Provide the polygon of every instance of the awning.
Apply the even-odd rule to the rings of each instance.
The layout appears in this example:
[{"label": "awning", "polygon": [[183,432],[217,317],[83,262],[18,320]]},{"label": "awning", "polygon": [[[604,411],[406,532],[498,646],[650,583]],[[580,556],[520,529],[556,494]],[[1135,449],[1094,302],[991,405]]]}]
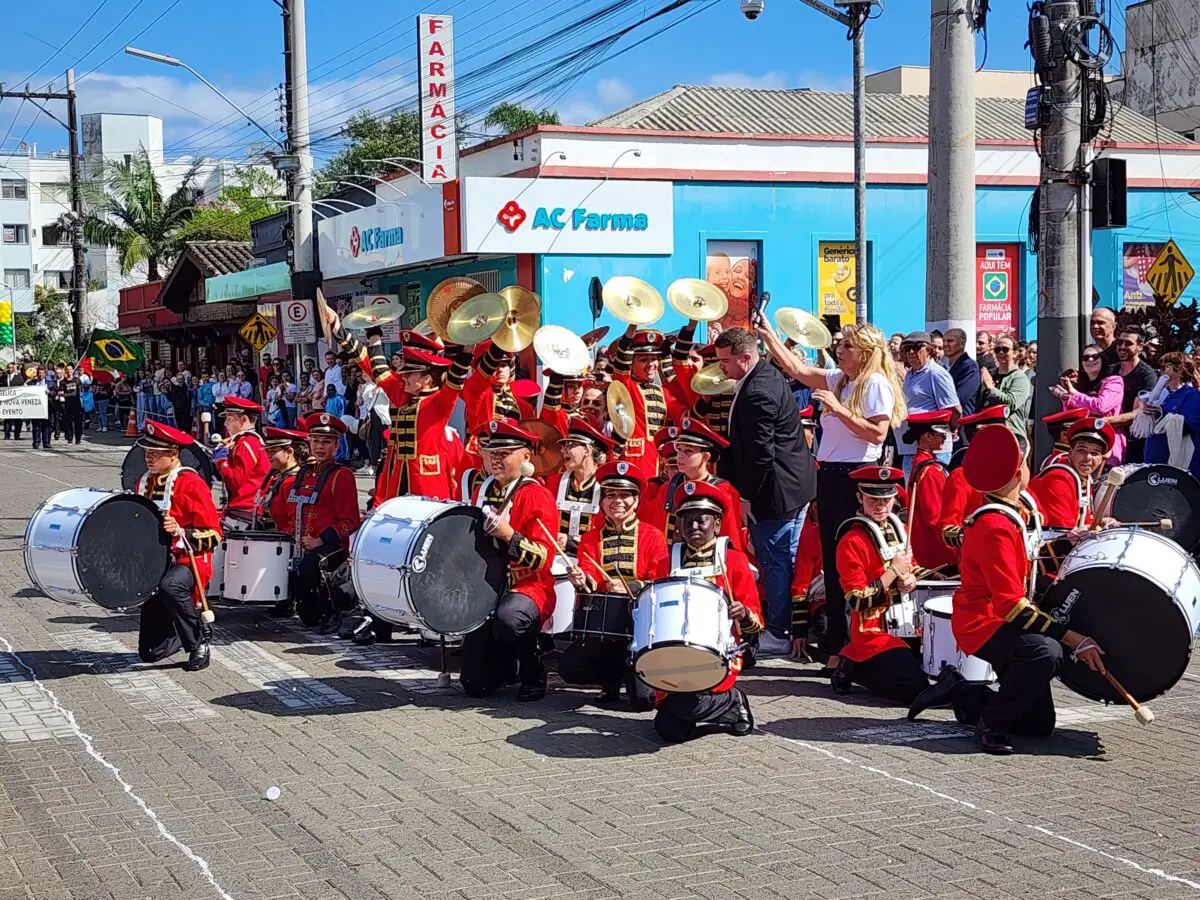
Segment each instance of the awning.
[{"label": "awning", "polygon": [[212,277],[205,280],[205,304],[211,304],[281,293],[291,293],[291,277],[287,262],[279,262],[239,272]]}]

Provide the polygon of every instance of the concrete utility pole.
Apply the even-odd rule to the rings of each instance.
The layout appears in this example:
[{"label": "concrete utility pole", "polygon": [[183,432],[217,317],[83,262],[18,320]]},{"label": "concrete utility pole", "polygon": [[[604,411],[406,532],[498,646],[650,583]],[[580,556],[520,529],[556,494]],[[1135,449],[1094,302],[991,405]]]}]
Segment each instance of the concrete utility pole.
[{"label": "concrete utility pole", "polygon": [[976,319],[975,256],[976,225],[975,212],[975,65],[974,26],[968,0],[931,0],[929,125],[928,129],[926,318],[931,329],[959,328],[966,332],[968,352],[973,351]]},{"label": "concrete utility pole", "polygon": [[[313,161],[310,147],[305,8],[305,0],[284,0],[286,92],[288,109],[288,161],[293,173],[291,180],[292,220],[292,299],[314,301],[320,281],[320,273],[314,270],[313,231]],[[303,345],[296,345],[296,370],[298,379],[302,369]],[[318,335],[324,326],[318,322]]]}]

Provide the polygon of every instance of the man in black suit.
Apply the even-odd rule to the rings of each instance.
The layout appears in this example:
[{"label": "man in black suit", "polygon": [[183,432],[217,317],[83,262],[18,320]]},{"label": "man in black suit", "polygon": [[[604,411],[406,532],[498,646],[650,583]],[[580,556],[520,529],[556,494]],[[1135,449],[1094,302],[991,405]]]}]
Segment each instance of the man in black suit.
[{"label": "man in black suit", "polygon": [[[17,387],[25,384],[25,377],[20,367],[15,363],[8,363],[7,372],[0,374],[0,386],[7,387]],[[23,419],[15,417],[5,417],[3,426],[4,440],[10,440],[15,435],[16,440],[20,440],[23,423]]]},{"label": "man in black suit", "polygon": [[751,518],[750,533],[765,589],[766,632],[759,637],[759,651],[765,655],[787,655],[790,651],[790,589],[799,537],[808,505],[816,493],[815,465],[804,438],[798,408],[785,376],[760,356],[755,335],[742,327],[724,330],[715,341],[717,360],[724,374],[737,382],[729,419],[729,447],[720,457],[719,474],[731,482],[748,505]]}]

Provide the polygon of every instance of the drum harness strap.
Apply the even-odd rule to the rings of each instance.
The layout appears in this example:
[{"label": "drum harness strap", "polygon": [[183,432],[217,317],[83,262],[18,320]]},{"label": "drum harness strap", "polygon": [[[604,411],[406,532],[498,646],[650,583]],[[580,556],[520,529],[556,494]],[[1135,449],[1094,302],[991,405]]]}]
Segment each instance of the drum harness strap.
[{"label": "drum harness strap", "polygon": [[294,563],[297,567],[305,551],[302,545],[304,511],[305,506],[315,504],[318,500],[325,484],[332,472],[340,467],[336,464],[327,467],[320,472],[314,489],[307,497],[297,495],[297,488],[303,481],[311,467],[312,463],[306,462],[300,466],[287,501],[296,505],[297,509],[294,528],[294,540],[295,550]]},{"label": "drum harness strap", "polygon": [[299,472],[300,465],[288,470],[280,472],[272,469],[264,478],[255,497],[255,506],[252,521],[252,530],[258,526],[258,509],[267,508],[277,495],[288,475]]},{"label": "drum harness strap", "polygon": [[600,486],[598,481],[594,483],[592,490],[592,500],[588,502],[567,499],[566,495],[572,483],[571,473],[565,473],[559,483],[556,499],[558,510],[569,513],[568,535],[570,539],[577,542],[581,536],[581,530],[582,518],[584,514],[593,515],[599,511],[600,505]]},{"label": "drum harness strap", "polygon": [[890,544],[878,523],[864,516],[854,516],[844,521],[838,530],[837,537],[838,541],[854,523],[862,524],[871,536],[882,559],[885,564],[893,559],[903,550],[907,535],[903,522],[895,513],[888,513],[888,520],[898,536],[898,544]]},{"label": "drum harness strap", "polygon": [[153,500],[160,510],[166,514],[170,510],[174,484],[177,477],[183,472],[191,472],[200,476],[197,471],[189,467],[180,466],[167,474],[163,487],[163,495],[161,499],[157,500],[150,496],[150,482],[151,476],[149,472],[143,475],[138,485],[137,493]]},{"label": "drum harness strap", "polygon": [[1040,474],[1044,474],[1054,470],[1060,470],[1068,472],[1073,479],[1076,486],[1077,502],[1077,512],[1076,528],[1085,525],[1085,510],[1090,501],[1092,486],[1092,480],[1090,474],[1085,485],[1083,478],[1072,466],[1062,463],[1054,463],[1043,468]]},{"label": "drum harness strap", "polygon": [[716,579],[727,571],[726,564],[726,553],[730,540],[724,536],[718,536],[715,541],[714,552],[714,565],[693,567],[683,567],[682,556],[683,545],[677,542],[671,546],[671,577],[691,577]]},{"label": "drum harness strap", "polygon": [[[971,525],[981,516],[988,513],[996,513],[1004,515],[1017,525],[1025,537],[1026,556],[1031,560],[1035,559],[1041,543],[1041,536],[1040,517],[1034,504],[1033,510],[1035,529],[1029,530],[1026,522],[1017,510],[1008,505],[997,503],[988,503],[978,508],[967,518],[966,525]],[[1028,577],[1028,596],[1033,597],[1036,592],[1037,567],[1031,564]]]}]

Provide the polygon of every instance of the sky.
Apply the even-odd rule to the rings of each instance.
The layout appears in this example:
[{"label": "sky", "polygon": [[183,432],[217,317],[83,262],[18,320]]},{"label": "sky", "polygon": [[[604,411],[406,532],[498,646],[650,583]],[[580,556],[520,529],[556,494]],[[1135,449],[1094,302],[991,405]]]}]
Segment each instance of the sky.
[{"label": "sky", "polygon": [[[566,123],[583,123],[679,84],[849,91],[852,53],[844,28],[796,0],[766,0],[765,12],[753,23],[741,15],[739,0],[694,0],[584,57],[565,59],[566,54],[627,27],[667,5],[667,0],[445,0],[435,3],[358,4],[341,0],[308,0],[307,31],[314,150],[318,165],[338,150],[337,129],[348,115],[360,109],[384,110],[411,104],[415,94],[415,15],[421,11],[454,16],[459,107],[472,115],[469,131],[483,133],[481,119],[491,105],[505,99],[555,108]],[[273,134],[280,130],[276,86],[283,80],[282,21],[274,0],[59,0],[49,17],[39,2],[6,3],[0,18],[0,80],[10,90],[24,87],[63,89],[67,66],[75,67],[81,112],[149,113],[163,118],[167,157],[198,156],[239,160],[264,137],[186,71],[123,55],[126,44],[182,58],[230,96]],[[929,0],[885,0],[884,12],[867,26],[866,57],[869,73],[903,65],[929,65]],[[1024,0],[993,0],[986,38],[986,67],[1029,71]],[[14,149],[19,141],[36,142],[40,152],[66,147],[64,129],[26,103],[8,98],[0,102],[0,151]],[[595,19],[560,36],[554,34],[588,15]],[[1112,0],[1118,25],[1123,18],[1123,0]],[[985,40],[977,37],[977,61],[984,64]],[[1120,46],[1124,28],[1113,27]]]}]

